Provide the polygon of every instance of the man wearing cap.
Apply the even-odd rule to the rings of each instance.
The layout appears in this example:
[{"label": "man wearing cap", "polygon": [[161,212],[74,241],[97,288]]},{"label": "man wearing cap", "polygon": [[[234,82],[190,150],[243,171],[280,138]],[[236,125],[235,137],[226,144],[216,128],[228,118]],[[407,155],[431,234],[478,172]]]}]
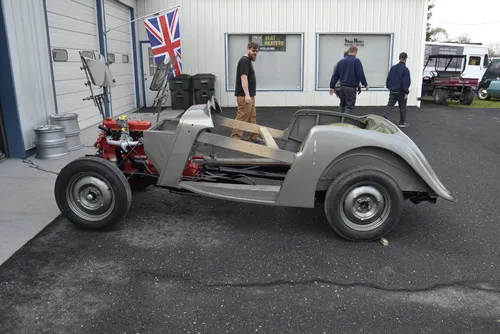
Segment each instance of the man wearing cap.
[{"label": "man wearing cap", "polygon": [[400,119],[398,126],[402,128],[410,126],[406,122],[407,102],[411,81],[409,69],[407,68],[406,63],[408,56],[406,52],[402,52],[399,56],[399,63],[392,66],[388,74],[386,81],[386,87],[390,90],[389,99],[384,116],[387,120],[387,116],[392,110],[392,108],[397,102],[399,107],[400,115]]}]

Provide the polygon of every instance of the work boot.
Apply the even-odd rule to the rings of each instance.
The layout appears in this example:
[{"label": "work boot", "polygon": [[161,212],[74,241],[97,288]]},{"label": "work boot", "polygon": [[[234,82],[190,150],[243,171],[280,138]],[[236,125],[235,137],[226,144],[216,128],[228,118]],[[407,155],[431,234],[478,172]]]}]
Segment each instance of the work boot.
[{"label": "work boot", "polygon": [[409,126],[409,124],[405,122],[400,121],[398,125],[398,127],[403,128],[405,128]]}]

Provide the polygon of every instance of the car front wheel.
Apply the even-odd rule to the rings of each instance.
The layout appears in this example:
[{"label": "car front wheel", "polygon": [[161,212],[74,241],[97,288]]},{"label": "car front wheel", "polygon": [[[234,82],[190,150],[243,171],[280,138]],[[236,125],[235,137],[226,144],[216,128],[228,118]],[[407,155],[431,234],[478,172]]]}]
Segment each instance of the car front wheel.
[{"label": "car front wheel", "polygon": [[72,223],[80,228],[88,230],[100,230],[109,229],[124,219],[130,209],[132,197],[129,183],[121,171],[114,165],[108,161],[97,157],[81,157],[71,162],[63,168],[57,177],[54,190],[56,202],[62,214]]},{"label": "car front wheel", "polygon": [[330,185],[325,198],[325,213],[329,223],[336,233],[348,240],[358,240],[369,241],[381,238],[394,228],[400,218],[403,205],[403,197],[402,192],[395,180],[388,175],[380,171],[372,169],[359,169],[346,172],[341,175]]},{"label": "car front wheel", "polygon": [[478,99],[482,100],[486,100],[490,98],[488,95],[487,90],[488,89],[482,88],[478,90]]}]

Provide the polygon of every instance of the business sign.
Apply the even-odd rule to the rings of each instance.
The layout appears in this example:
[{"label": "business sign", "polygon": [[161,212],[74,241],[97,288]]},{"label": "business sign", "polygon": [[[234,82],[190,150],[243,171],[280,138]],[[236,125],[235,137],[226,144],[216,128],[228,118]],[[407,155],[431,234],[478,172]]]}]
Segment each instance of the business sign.
[{"label": "business sign", "polygon": [[351,47],[349,46],[354,45],[358,47],[360,46],[364,46],[365,43],[364,40],[363,40],[359,38],[345,38],[344,41],[344,46]]},{"label": "business sign", "polygon": [[256,42],[259,46],[259,51],[275,51],[286,52],[286,35],[281,35],[267,34],[265,35],[250,35],[250,42]]}]

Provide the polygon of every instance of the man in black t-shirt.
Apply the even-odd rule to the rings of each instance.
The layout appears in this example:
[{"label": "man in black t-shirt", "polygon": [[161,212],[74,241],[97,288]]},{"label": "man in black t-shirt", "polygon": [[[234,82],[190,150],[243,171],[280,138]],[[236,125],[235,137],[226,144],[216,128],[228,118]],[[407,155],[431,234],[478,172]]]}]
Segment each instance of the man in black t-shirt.
[{"label": "man in black t-shirt", "polygon": [[[256,77],[252,62],[256,61],[259,45],[253,41],[247,44],[247,51],[240,59],[237,66],[236,76],[235,95],[237,98],[237,111],[236,120],[256,124],[256,109],[255,105],[256,85]],[[249,133],[249,141],[254,142],[262,142],[258,133]],[[232,138],[241,139],[242,137],[243,131],[234,128],[231,135]]]}]

